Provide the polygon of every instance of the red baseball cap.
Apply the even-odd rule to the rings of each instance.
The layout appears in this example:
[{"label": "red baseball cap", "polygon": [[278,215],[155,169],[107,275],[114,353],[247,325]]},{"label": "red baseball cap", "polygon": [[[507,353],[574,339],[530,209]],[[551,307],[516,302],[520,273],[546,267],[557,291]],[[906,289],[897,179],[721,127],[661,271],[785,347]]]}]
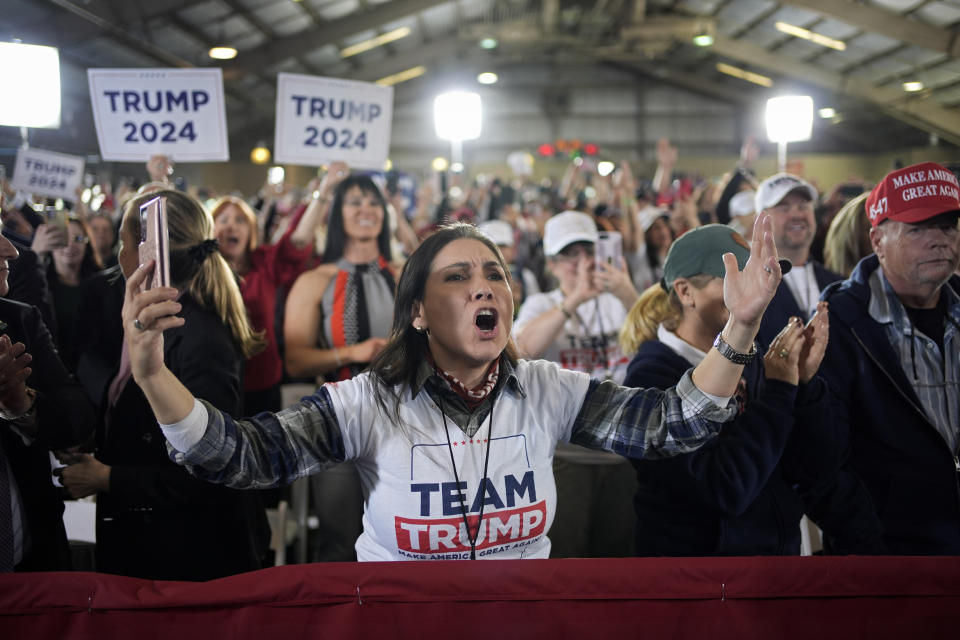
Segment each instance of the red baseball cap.
[{"label": "red baseball cap", "polygon": [[917,223],[947,212],[960,211],[960,187],[957,179],[952,172],[933,162],[925,162],[888,173],[874,188],[866,200],[866,211],[873,227],[888,219],[909,223]]}]

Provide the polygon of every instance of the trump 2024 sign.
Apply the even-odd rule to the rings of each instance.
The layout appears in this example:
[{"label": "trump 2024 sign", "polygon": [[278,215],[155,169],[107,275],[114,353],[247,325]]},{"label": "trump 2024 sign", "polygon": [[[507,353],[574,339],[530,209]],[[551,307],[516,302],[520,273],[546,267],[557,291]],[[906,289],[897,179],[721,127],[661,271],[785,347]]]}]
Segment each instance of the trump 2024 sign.
[{"label": "trump 2024 sign", "polygon": [[180,162],[227,161],[229,154],[221,69],[88,69],[88,76],[91,98],[101,155],[106,161],[147,161],[152,155],[162,154]]},{"label": "trump 2024 sign", "polygon": [[279,73],[278,81],[274,156],[276,162],[312,166],[320,166],[333,161],[343,161],[355,168],[381,170],[388,155],[391,129],[393,88],[365,82],[285,73]]}]

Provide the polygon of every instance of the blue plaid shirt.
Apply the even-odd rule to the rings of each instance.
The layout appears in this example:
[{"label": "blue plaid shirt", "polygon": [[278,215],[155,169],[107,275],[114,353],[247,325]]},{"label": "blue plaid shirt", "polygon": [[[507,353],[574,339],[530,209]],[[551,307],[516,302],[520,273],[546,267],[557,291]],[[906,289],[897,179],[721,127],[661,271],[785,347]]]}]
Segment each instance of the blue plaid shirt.
[{"label": "blue plaid shirt", "polygon": [[[169,447],[171,458],[200,477],[236,488],[261,488],[285,484],[343,461],[346,455],[338,418],[327,385],[278,414],[265,413],[237,421],[206,403],[207,425],[202,439],[186,453]],[[693,451],[717,434],[722,423],[731,419],[737,406],[731,401],[721,408],[694,386],[689,370],[674,388],[663,391],[656,389],[630,389],[609,381],[590,380],[578,413],[569,429],[570,441],[588,447],[612,452],[631,458],[660,458]],[[429,366],[424,366],[410,392],[414,395],[424,391],[443,408],[445,415],[468,435],[481,424],[495,396],[508,395],[511,401],[524,402],[528,393],[550,393],[550,389],[525,389],[509,362],[502,361],[502,374],[493,392],[472,413],[441,376],[436,375]],[[351,385],[354,381],[348,380],[337,385]],[[537,366],[557,366],[540,362]],[[566,373],[586,378],[586,374]]]}]

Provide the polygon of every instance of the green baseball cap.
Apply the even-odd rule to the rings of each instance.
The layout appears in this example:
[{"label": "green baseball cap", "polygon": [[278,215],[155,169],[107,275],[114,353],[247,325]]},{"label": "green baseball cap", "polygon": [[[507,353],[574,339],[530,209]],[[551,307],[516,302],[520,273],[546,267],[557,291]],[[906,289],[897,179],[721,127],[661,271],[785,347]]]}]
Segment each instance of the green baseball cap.
[{"label": "green baseball cap", "polygon": [[749,245],[743,237],[729,226],[718,224],[709,224],[688,231],[672,243],[664,264],[664,275],[661,284],[665,290],[670,291],[675,280],[679,278],[687,278],[700,274],[707,274],[722,278],[725,274],[725,268],[722,258],[723,254],[730,252],[736,256],[739,268],[743,269],[750,255]]}]

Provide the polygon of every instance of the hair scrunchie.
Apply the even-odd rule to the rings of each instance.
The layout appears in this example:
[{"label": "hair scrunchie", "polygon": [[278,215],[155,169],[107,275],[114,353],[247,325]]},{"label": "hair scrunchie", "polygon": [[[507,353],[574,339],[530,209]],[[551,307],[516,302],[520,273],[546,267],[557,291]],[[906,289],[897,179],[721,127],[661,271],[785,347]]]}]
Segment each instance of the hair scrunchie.
[{"label": "hair scrunchie", "polygon": [[215,252],[219,249],[219,242],[215,239],[209,239],[193,246],[188,249],[188,254],[194,262],[201,264],[211,254]]}]

